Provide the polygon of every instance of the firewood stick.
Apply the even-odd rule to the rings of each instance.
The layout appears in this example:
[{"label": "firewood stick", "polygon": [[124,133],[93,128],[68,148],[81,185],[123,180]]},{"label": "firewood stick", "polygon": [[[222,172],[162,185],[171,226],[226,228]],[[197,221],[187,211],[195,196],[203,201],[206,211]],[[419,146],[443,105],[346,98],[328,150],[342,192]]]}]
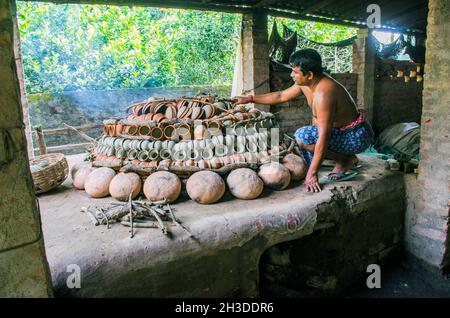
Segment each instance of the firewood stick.
[{"label": "firewood stick", "polygon": [[99,221],[89,209],[85,207],[82,207],[81,210],[81,212],[83,212],[88,215],[88,216],[91,220],[94,225],[97,226],[100,224]]}]

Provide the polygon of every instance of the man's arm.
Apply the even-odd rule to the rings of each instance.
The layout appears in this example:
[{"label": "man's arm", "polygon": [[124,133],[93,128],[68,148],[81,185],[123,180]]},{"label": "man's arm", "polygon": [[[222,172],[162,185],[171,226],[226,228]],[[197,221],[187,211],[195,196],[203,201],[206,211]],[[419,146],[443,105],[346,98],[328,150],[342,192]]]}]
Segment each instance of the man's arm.
[{"label": "man's arm", "polygon": [[300,86],[294,84],[294,85],[285,90],[281,91],[264,94],[263,95],[253,96],[253,100],[250,96],[241,96],[233,97],[234,105],[244,104],[248,103],[267,104],[277,104],[285,102],[290,100],[302,94],[302,90]]},{"label": "man's arm", "polygon": [[331,133],[333,120],[335,112],[335,100],[331,92],[322,92],[315,95],[313,108],[315,108],[317,119],[317,124],[319,137],[315,146],[313,158],[306,177],[306,185],[308,191],[320,191],[320,187],[318,181],[318,171],[324,157],[327,148],[329,139]]}]

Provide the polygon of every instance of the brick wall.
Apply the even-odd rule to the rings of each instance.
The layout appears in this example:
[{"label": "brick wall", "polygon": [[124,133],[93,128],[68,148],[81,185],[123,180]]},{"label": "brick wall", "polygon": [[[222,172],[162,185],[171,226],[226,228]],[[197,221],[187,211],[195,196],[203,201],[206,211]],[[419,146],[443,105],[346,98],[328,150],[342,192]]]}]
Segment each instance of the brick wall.
[{"label": "brick wall", "polygon": [[[271,112],[276,114],[282,132],[291,135],[294,133],[297,128],[311,124],[311,120],[312,114],[305,97],[302,96],[286,103],[279,104],[271,106]],[[293,83],[289,72],[271,72],[271,77],[270,81],[271,85],[271,91],[277,91],[285,89],[293,85]],[[333,77],[347,88],[356,102],[357,90],[357,74],[332,74]]]},{"label": "brick wall", "polygon": [[[373,128],[377,134],[390,125],[402,122],[415,122],[420,123],[422,108],[422,100],[423,82],[417,82],[416,78],[411,78],[410,82],[405,82],[404,77],[398,78],[394,77],[393,79],[387,78],[377,78],[375,82],[373,103],[374,102],[373,110],[374,114],[373,119]],[[400,65],[405,63],[397,63]]]},{"label": "brick wall", "polygon": [[430,0],[427,31],[426,52],[426,59],[423,96],[423,109],[421,121],[421,139],[419,172],[416,184],[416,195],[412,198],[413,204],[409,210],[409,229],[410,235],[406,236],[408,250],[413,254],[428,263],[442,268],[447,274],[450,269],[449,235],[448,230],[450,198],[450,145],[449,141],[450,103],[450,83],[449,79],[450,63],[450,45],[448,41],[450,34],[449,22],[450,18],[450,2],[446,0]]}]

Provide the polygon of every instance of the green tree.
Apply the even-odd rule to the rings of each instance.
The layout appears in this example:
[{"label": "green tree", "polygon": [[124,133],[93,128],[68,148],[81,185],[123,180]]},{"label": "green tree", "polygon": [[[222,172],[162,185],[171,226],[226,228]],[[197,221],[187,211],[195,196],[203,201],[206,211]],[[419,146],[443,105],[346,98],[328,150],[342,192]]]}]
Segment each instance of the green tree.
[{"label": "green tree", "polygon": [[58,92],[64,90],[130,88],[156,86],[171,86],[201,84],[230,84],[232,80],[235,53],[240,25],[240,15],[184,10],[168,10],[153,8],[86,5],[58,5],[28,2],[18,2],[18,13],[27,92]]}]

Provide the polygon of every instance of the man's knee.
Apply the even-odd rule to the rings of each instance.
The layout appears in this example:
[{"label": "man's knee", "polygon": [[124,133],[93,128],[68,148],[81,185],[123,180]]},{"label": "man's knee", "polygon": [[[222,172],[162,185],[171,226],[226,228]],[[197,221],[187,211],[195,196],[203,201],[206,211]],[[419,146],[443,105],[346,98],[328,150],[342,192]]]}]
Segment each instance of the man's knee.
[{"label": "man's knee", "polygon": [[314,137],[313,134],[312,126],[305,126],[296,130],[294,137],[296,140],[297,144],[302,145],[306,144],[306,145],[315,143]]}]

